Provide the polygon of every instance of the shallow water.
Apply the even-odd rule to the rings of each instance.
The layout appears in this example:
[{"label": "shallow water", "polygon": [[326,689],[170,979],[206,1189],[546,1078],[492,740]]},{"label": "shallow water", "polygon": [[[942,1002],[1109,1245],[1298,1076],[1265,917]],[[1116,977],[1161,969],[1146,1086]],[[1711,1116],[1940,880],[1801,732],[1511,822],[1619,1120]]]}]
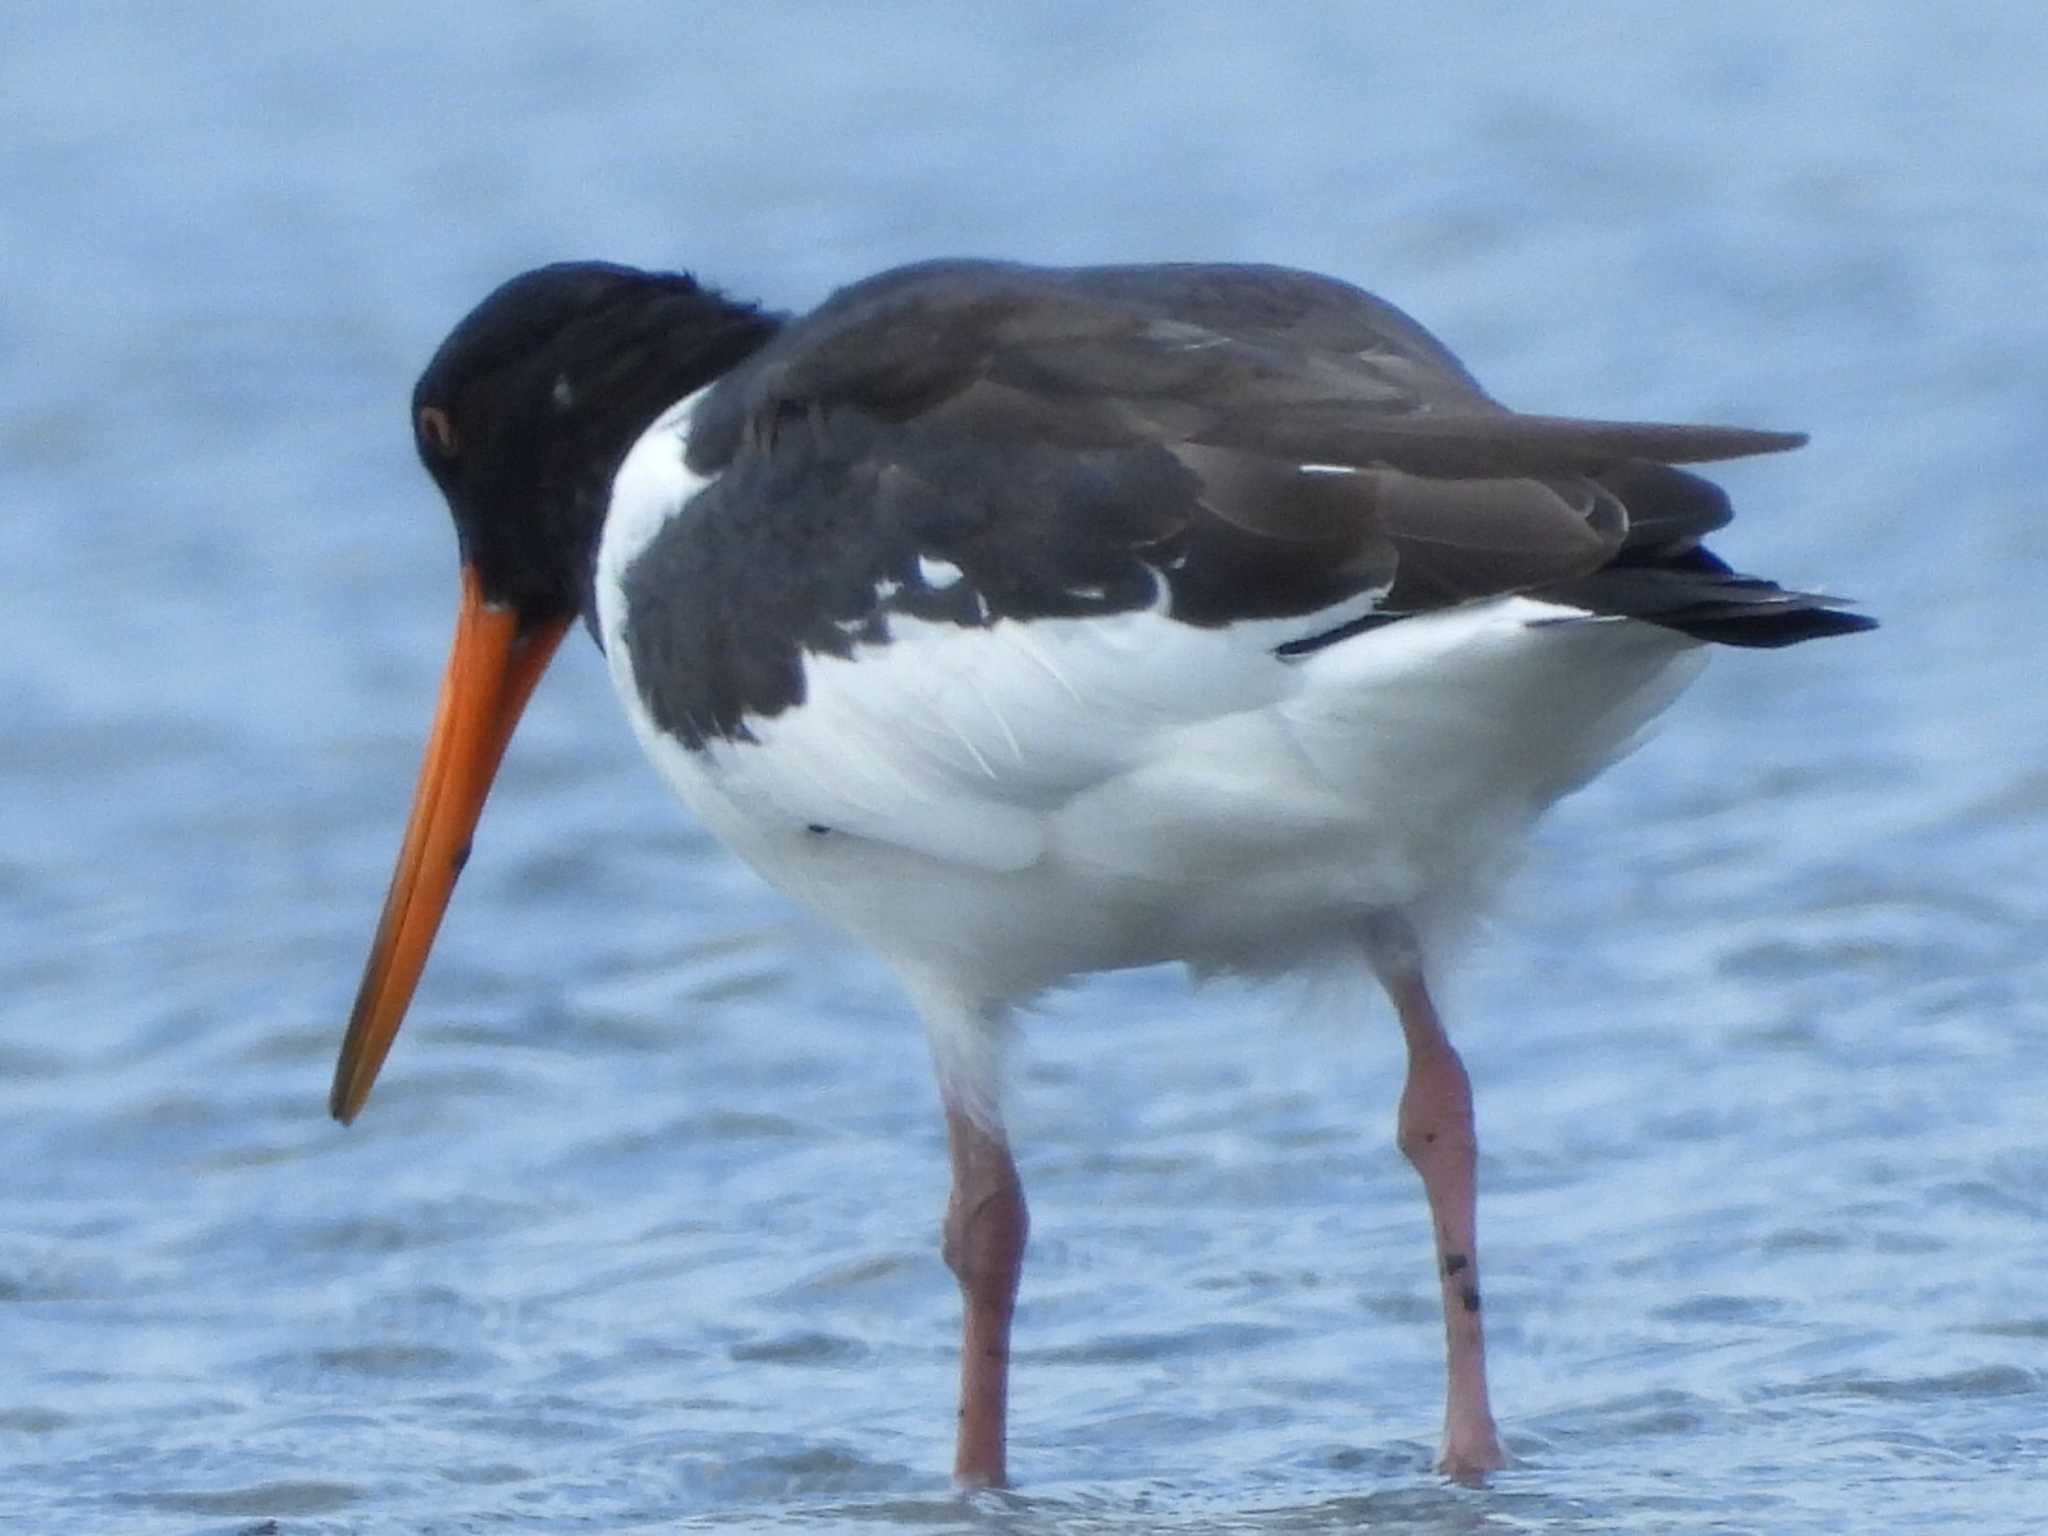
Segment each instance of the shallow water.
[{"label": "shallow water", "polygon": [[[2048,784],[2039,441],[2048,415],[2048,19],[2036,8],[1719,6],[1687,18],[1616,3],[1554,11],[1063,7],[1002,12],[508,8],[43,8],[0,49],[0,568],[8,573],[0,830],[0,1524],[28,1531],[387,1532],[789,1526],[819,1530],[2033,1531],[2048,1508],[2048,963],[2042,959]],[[1399,1038],[1370,998],[1186,987],[1169,971],[1110,978],[1053,998],[1020,1040],[1011,1115],[1036,1222],[1018,1343],[1012,1493],[961,1499],[946,1488],[955,1299],[935,1250],[943,1150],[918,1032],[884,974],[727,861],[640,764],[588,647],[569,653],[528,717],[407,1031],[362,1122],[344,1134],[323,1113],[332,1054],[392,855],[445,639],[454,564],[445,520],[408,453],[405,393],[444,327],[500,276],[563,254],[682,264],[792,306],[885,263],[940,251],[1077,259],[1242,255],[1323,267],[1390,294],[1436,327],[1502,397],[1533,408],[1803,426],[1811,449],[1728,473],[1745,516],[1720,547],[1751,568],[1856,594],[1889,625],[1866,638],[1719,661],[1648,749],[1553,816],[1455,995],[1455,1030],[1478,1083],[1494,1391],[1518,1465],[1481,1491],[1430,1476],[1441,1359],[1423,1202],[1390,1140]]]}]

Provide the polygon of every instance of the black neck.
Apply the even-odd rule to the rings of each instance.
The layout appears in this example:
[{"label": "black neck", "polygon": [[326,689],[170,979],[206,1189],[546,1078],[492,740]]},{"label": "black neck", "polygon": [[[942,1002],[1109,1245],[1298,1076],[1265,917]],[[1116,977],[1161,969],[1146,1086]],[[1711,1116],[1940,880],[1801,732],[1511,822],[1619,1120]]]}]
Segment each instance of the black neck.
[{"label": "black neck", "polygon": [[559,502],[566,520],[558,535],[562,546],[576,551],[574,602],[596,635],[594,579],[598,545],[617,470],[631,447],[663,413],[679,401],[713,383],[763,346],[781,326],[782,319],[699,290],[691,303],[655,301],[637,318],[645,327],[605,358],[609,365],[589,382],[593,407],[552,448],[546,478],[562,487]]}]

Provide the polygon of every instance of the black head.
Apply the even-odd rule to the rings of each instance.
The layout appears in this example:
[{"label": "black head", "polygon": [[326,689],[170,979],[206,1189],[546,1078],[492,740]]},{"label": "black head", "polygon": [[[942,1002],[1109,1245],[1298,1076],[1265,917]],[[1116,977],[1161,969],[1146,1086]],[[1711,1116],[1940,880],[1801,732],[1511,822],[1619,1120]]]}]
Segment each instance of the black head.
[{"label": "black head", "polygon": [[465,317],[442,345],[415,387],[412,410],[418,451],[451,506],[464,562],[455,634],[409,823],[339,1057],[329,1106],[345,1122],[360,1109],[395,1038],[463,863],[496,769],[526,702],[577,611],[589,609],[590,571],[613,477],[629,446],[666,407],[716,379],[764,342],[777,322],[699,287],[691,278],[575,262],[538,269],[507,282]]},{"label": "black head", "polygon": [[764,343],[777,320],[700,286],[688,275],[653,273],[597,262],[567,262],[527,271],[492,292],[454,328],[421,375],[413,395],[413,425],[420,458],[448,500],[465,563],[473,567],[485,601],[514,609],[524,623],[573,614],[587,604],[591,564],[612,478],[629,446],[666,407],[718,377]]}]

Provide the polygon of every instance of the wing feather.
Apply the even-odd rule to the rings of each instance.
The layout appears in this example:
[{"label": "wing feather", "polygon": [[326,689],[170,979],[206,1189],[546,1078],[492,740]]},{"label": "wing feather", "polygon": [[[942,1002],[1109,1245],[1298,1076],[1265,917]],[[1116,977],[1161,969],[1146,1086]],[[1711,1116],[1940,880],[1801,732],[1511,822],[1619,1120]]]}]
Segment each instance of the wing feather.
[{"label": "wing feather", "polygon": [[[714,594],[706,612],[663,611],[668,646],[698,663],[667,670],[687,696],[655,704],[703,735],[732,735],[802,699],[806,659],[870,654],[899,618],[976,629],[1022,619],[1102,619],[1157,607],[1169,621],[1198,628],[1250,626],[1288,655],[1370,622],[1587,580],[1613,563],[1688,549],[1727,507],[1713,487],[1666,466],[1793,448],[1799,435],[1742,428],[1585,420],[1516,414],[1489,397],[1449,351],[1395,307],[1335,280],[1278,268],[1192,265],[1054,270],[983,262],[938,262],[894,270],[844,290],[794,323],[711,391],[691,422],[688,467],[718,482],[643,556],[647,612],[663,590]],[[1651,514],[1648,528],[1631,522],[1638,498]],[[723,691],[688,680],[709,668]]]}]

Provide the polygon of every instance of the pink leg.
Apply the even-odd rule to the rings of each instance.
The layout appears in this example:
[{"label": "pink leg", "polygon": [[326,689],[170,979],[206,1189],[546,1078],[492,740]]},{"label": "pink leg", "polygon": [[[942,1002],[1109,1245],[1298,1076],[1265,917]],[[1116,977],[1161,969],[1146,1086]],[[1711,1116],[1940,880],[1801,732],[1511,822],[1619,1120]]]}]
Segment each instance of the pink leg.
[{"label": "pink leg", "polygon": [[963,1488],[1005,1485],[1005,1434],[1010,1330],[1029,1221],[1016,1168],[1001,1130],[985,1128],[960,1109],[948,1103],[946,1116],[953,1185],[943,1226],[942,1256],[959,1281],[963,1302],[960,1400],[953,1480]]},{"label": "pink leg", "polygon": [[1449,1476],[1470,1481],[1507,1464],[1491,1412],[1486,1382],[1476,1231],[1476,1141],[1469,1080],[1460,1058],[1445,1033],[1425,981],[1414,942],[1405,929],[1377,928],[1368,946],[1381,979],[1397,1011],[1408,1049],[1408,1071],[1399,1107],[1397,1142],[1422,1179],[1432,1218],[1446,1332],[1447,1374],[1445,1424],[1437,1468]]}]

